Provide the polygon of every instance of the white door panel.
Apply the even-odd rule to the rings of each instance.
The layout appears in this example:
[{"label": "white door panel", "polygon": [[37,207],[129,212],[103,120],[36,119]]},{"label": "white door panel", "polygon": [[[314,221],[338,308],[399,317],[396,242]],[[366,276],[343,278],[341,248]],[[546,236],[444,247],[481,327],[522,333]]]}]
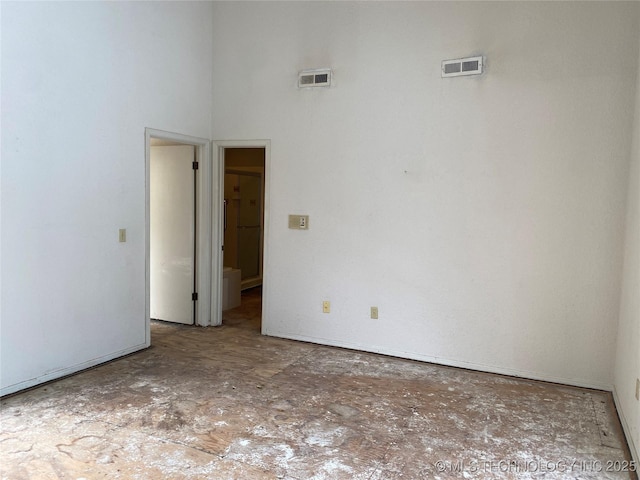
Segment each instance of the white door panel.
[{"label": "white door panel", "polygon": [[153,146],[150,153],[150,316],[154,319],[186,324],[194,324],[194,307],[192,296],[194,289],[195,267],[195,207],[194,196],[195,192],[193,163],[195,150],[193,146]]}]

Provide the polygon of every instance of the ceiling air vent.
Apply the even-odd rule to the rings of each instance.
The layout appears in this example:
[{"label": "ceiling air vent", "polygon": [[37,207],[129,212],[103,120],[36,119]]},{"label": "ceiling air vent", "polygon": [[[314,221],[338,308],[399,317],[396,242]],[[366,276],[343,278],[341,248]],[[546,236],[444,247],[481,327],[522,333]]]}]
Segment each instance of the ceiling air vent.
[{"label": "ceiling air vent", "polygon": [[442,77],[464,76],[469,75],[478,75],[483,73],[483,56],[478,56],[476,57],[470,57],[466,58],[442,61]]},{"label": "ceiling air vent", "polygon": [[332,73],[330,69],[318,69],[316,70],[306,70],[299,73],[299,78],[298,85],[300,88],[313,87],[327,87],[331,85]]}]

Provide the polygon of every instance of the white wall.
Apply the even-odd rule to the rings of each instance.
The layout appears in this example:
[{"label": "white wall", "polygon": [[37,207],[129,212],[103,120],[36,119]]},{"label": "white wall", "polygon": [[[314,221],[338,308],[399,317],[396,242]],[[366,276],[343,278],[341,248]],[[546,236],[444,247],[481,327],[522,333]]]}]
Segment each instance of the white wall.
[{"label": "white wall", "polygon": [[[5,394],[145,346],[145,175],[144,128],[149,127],[208,138],[211,130],[212,8],[210,3],[118,2],[24,3],[2,2],[2,212],[1,394]],[[127,243],[118,243],[118,228],[127,228]]]},{"label": "white wall", "polygon": [[636,380],[640,378],[640,60],[636,81],[635,116],[633,127],[633,147],[631,157],[627,211],[623,277],[620,316],[618,328],[617,353],[615,367],[615,393],[619,414],[625,425],[630,446],[635,452],[635,460],[640,462],[640,403],[635,397]]},{"label": "white wall", "polygon": [[[627,174],[630,151],[640,3],[561,2],[263,3],[227,2],[214,4],[214,139],[271,138],[270,201],[263,329],[265,333],[579,385],[608,388],[612,386],[621,273]],[[487,55],[487,73],[480,78],[441,79],[440,60],[474,54]],[[329,89],[296,89],[297,71],[317,67],[333,67],[336,85]],[[287,214],[310,214],[310,231],[288,230]],[[369,320],[369,306],[379,306],[380,320]],[[321,301],[331,300],[332,314],[322,314]]]}]

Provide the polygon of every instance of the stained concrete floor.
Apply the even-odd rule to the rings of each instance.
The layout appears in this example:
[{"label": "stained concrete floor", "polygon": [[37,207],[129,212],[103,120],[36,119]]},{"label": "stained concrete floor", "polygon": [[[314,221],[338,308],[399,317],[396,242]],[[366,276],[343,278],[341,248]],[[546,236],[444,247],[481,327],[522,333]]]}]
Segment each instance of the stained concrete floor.
[{"label": "stained concrete floor", "polygon": [[223,327],[205,329],[153,322],[151,349],[2,400],[0,418],[0,470],[2,479],[435,479],[463,478],[482,479],[632,479],[636,474],[621,471],[629,457],[609,393],[510,378],[364,353],[259,336],[259,292],[253,291],[243,298],[243,307],[226,312]]}]

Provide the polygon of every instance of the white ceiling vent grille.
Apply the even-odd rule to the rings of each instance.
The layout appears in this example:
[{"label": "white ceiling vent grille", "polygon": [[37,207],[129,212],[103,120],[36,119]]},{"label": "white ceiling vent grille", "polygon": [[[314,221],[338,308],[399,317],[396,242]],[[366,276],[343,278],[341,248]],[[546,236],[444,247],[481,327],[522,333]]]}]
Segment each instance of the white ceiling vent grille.
[{"label": "white ceiling vent grille", "polygon": [[448,77],[472,75],[478,75],[483,73],[483,56],[477,56],[475,57],[470,57],[466,58],[442,61],[442,77]]},{"label": "white ceiling vent grille", "polygon": [[331,86],[332,75],[332,71],[329,69],[317,69],[315,70],[306,70],[299,73],[298,85],[300,88],[317,87],[326,87]]}]

